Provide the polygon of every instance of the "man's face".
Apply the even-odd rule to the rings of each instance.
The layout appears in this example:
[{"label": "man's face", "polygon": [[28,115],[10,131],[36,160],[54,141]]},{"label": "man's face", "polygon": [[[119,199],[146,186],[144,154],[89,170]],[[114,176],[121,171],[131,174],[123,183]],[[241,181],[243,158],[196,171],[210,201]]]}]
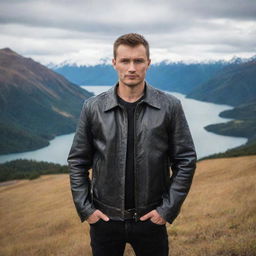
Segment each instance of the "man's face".
[{"label": "man's face", "polygon": [[126,86],[133,87],[143,84],[146,74],[146,72],[150,64],[150,58],[149,60],[146,54],[146,49],[141,43],[140,45],[133,47],[126,45],[121,45],[117,48],[116,55],[116,59],[112,59],[112,63],[118,74],[119,79],[119,83],[121,83]]}]

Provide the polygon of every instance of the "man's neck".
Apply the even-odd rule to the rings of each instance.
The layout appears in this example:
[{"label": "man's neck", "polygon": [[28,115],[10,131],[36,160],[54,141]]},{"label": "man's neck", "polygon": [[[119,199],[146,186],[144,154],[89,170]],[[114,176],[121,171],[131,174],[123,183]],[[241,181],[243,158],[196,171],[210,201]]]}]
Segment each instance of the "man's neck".
[{"label": "man's neck", "polygon": [[124,100],[124,101],[129,102],[135,102],[143,96],[145,87],[145,82],[142,83],[133,87],[130,87],[126,85],[119,82],[119,84],[117,88],[117,92],[118,96]]}]

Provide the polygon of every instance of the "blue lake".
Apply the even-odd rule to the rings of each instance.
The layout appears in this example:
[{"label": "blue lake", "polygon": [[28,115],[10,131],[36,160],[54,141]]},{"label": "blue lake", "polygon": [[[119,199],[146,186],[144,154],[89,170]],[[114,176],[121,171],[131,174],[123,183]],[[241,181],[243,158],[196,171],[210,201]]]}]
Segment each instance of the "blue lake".
[{"label": "blue lake", "polygon": [[[246,143],[247,139],[245,138],[241,138],[217,135],[206,131],[203,127],[210,124],[224,122],[225,122],[231,119],[225,119],[218,116],[223,110],[232,109],[230,106],[203,102],[192,99],[188,99],[182,94],[169,92],[173,95],[180,99],[182,103],[192,134],[195,144],[197,152],[199,158],[215,153],[226,151],[226,150],[240,145]],[[49,146],[38,150],[23,153],[19,153],[4,155],[0,155],[0,163],[16,159],[32,159],[40,161],[45,161],[63,164],[67,164],[66,160],[71,146],[74,135],[74,133],[71,134],[58,136],[51,141]],[[110,88],[110,86],[81,86],[89,91],[94,92],[96,95]]]}]

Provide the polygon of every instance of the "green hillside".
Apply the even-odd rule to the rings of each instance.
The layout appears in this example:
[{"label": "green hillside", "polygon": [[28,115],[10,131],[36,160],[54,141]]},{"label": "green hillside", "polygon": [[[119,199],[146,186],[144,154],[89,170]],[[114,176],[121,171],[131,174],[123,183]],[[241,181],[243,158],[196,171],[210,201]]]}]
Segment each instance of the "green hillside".
[{"label": "green hillside", "polygon": [[247,104],[243,104],[231,110],[225,111],[223,111],[220,115],[223,117],[236,119],[231,121],[224,123],[209,125],[205,127],[206,130],[217,133],[223,135],[233,136],[240,137],[244,137],[248,138],[249,141],[256,140],[256,100]]},{"label": "green hillside", "polygon": [[[256,118],[256,94],[255,96],[255,100],[252,101],[248,103],[242,104],[240,106],[233,108],[235,109],[228,110],[221,112],[220,116],[226,118],[230,118],[244,120],[255,118]],[[256,87],[256,84],[255,85]]]},{"label": "green hillside", "polygon": [[68,173],[68,166],[64,166],[59,164],[50,163],[42,161],[27,160],[21,159],[17,159],[19,160],[15,160],[1,164],[0,165],[0,182],[9,181],[9,180],[26,179],[34,179],[39,177],[42,175],[51,174]]},{"label": "green hillside", "polygon": [[240,106],[228,111],[224,111],[219,115],[227,118],[231,118],[236,119],[225,123],[209,125],[205,127],[206,130],[212,132],[223,135],[230,136],[241,137],[245,137],[249,140],[246,144],[241,146],[234,149],[231,149],[223,153],[213,155],[206,158],[229,157],[249,155],[253,155],[256,154],[256,100],[247,104],[243,104]]},{"label": "green hillside", "polygon": [[49,140],[58,135],[70,133],[75,130],[77,120],[79,116],[83,102],[87,98],[91,96],[90,93],[71,83],[62,76],[45,67],[29,58],[25,58],[7,48],[0,50],[0,146],[0,154],[12,153],[33,150],[45,146],[49,144]]},{"label": "green hillside", "polygon": [[237,64],[231,64],[225,67],[214,75],[213,77],[195,88],[187,97],[204,101],[235,106],[233,110],[224,111],[219,115],[223,117],[235,119],[225,123],[213,124],[205,127],[206,130],[218,134],[227,136],[244,137],[248,138],[248,143],[235,149],[231,149],[226,152],[220,154],[216,154],[209,157],[225,157],[232,156],[256,154],[255,141],[256,143],[256,61],[254,59],[248,62]]},{"label": "green hillside", "polygon": [[248,138],[250,140],[254,138],[255,138],[256,132],[256,119],[249,119],[245,120],[233,120],[226,123],[214,124],[206,126],[205,129],[208,131],[217,133],[225,136],[244,137]]},{"label": "green hillside", "polygon": [[225,104],[235,106],[246,103],[256,98],[256,61],[252,61],[247,63],[237,64],[233,64],[225,67],[214,76],[206,82],[201,84],[192,91],[187,97],[192,98],[199,100],[221,104]]},{"label": "green hillside", "polygon": [[256,155],[256,140],[254,140],[249,142],[244,145],[231,149],[228,150],[224,152],[215,154],[199,159],[200,161],[206,159],[222,158],[235,157],[243,156]]}]

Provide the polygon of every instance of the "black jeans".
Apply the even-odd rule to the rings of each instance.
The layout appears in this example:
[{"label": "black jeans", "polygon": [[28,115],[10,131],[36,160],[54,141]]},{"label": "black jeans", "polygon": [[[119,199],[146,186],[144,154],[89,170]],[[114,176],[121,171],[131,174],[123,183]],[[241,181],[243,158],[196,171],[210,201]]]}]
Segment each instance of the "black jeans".
[{"label": "black jeans", "polygon": [[118,221],[110,220],[107,222],[101,219],[95,223],[90,225],[91,246],[92,248],[93,256],[122,256],[124,252],[126,243],[130,243],[134,250],[137,256],[168,256],[169,249],[168,240],[168,236],[167,232],[166,225],[162,225],[154,224],[151,220],[141,221],[136,222],[133,220]]}]

